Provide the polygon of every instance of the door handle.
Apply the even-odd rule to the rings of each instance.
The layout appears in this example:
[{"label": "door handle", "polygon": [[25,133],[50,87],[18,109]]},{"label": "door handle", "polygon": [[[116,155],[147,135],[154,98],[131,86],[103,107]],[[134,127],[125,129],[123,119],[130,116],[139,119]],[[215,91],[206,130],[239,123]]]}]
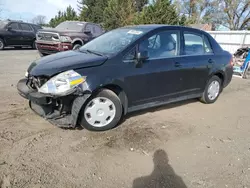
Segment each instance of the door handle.
[{"label": "door handle", "polygon": [[213,64],[214,62],[211,58],[210,60],[209,58],[208,63]]},{"label": "door handle", "polygon": [[175,62],[175,67],[181,67],[181,64],[179,62]]}]

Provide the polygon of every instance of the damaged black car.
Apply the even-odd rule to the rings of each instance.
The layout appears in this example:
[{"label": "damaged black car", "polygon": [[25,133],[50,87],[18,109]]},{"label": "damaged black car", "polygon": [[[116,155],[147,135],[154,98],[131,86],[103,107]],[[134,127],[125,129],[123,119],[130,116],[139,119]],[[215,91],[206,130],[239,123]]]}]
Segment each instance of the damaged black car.
[{"label": "damaged black car", "polygon": [[41,58],[31,63],[23,79],[18,82],[17,87],[19,94],[28,100],[31,109],[54,124],[60,127],[74,128],[79,125],[89,130],[96,131],[102,131],[114,128],[119,122],[123,116],[130,112],[169,103],[192,98],[198,98],[203,102],[209,104],[216,101],[224,87],[228,85],[232,78],[232,56],[221,48],[215,40],[207,33],[196,29],[177,26],[155,25],[142,25],[138,26],[130,26],[116,29],[108,32],[93,40],[76,50],[62,52]]}]

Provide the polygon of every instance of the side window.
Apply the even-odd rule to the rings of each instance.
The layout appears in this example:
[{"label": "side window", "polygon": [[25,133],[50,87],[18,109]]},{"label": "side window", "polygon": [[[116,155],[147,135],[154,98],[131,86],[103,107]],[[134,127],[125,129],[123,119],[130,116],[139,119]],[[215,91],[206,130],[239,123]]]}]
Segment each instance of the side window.
[{"label": "side window", "polygon": [[123,60],[124,62],[128,61],[132,61],[135,60],[136,50],[135,46],[134,48],[127,53],[124,57]]},{"label": "side window", "polygon": [[27,24],[22,24],[21,22],[20,26],[21,25],[22,30],[27,31],[32,31],[32,28]]},{"label": "side window", "polygon": [[186,33],[184,31],[184,36],[185,44],[184,49],[185,55],[200,55],[204,54],[204,50],[203,39],[201,35],[196,34]]},{"label": "side window", "polygon": [[92,24],[92,32],[95,36],[96,34],[95,25]]},{"label": "side window", "polygon": [[95,26],[96,35],[99,35],[97,36],[101,35],[102,31],[101,33],[101,28],[99,26]]},{"label": "side window", "polygon": [[12,23],[9,25],[12,29],[13,30],[19,30],[18,23]]},{"label": "side window", "polygon": [[90,31],[92,32],[92,28],[90,24],[87,24],[85,28],[85,30]]},{"label": "side window", "polygon": [[42,27],[38,25],[33,25],[34,30],[36,30],[36,31],[40,29],[42,29]]},{"label": "side window", "polygon": [[204,37],[204,41],[205,53],[210,54],[208,53],[213,53],[213,51],[210,43],[207,37],[205,35]]},{"label": "side window", "polygon": [[179,53],[179,36],[180,36],[178,31],[165,31],[156,34],[146,39],[139,44],[139,51],[148,51],[149,57],[150,58],[165,58],[177,56]]}]

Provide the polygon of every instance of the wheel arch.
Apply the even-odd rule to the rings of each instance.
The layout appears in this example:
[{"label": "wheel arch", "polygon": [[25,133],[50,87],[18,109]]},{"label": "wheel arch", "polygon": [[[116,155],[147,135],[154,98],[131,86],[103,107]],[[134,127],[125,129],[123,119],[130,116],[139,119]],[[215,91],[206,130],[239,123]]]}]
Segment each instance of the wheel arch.
[{"label": "wheel arch", "polygon": [[120,86],[116,84],[109,84],[102,86],[101,89],[108,89],[112,91],[118,96],[121,101],[123,110],[123,115],[127,114],[128,106],[128,98],[126,93],[124,89]]},{"label": "wheel arch", "polygon": [[95,95],[97,93],[102,89],[108,89],[114,92],[119,98],[122,104],[123,111],[123,115],[126,115],[128,110],[128,100],[127,93],[126,93],[124,88],[121,85],[113,83],[109,83],[111,84],[102,85],[94,90],[92,92],[91,90],[91,95]]},{"label": "wheel arch", "polygon": [[223,90],[225,81],[225,73],[223,71],[219,70],[216,71],[214,71],[214,72],[210,74],[209,79],[208,78],[206,85],[208,83],[210,79],[214,76],[218,76],[221,80],[221,87],[222,85],[221,90]]},{"label": "wheel arch", "polygon": [[72,44],[78,44],[83,45],[85,43],[81,40],[83,39],[77,38],[75,38],[72,42]]},{"label": "wheel arch", "polygon": [[5,46],[6,44],[5,38],[1,35],[0,34],[0,39],[2,39],[4,43]]}]

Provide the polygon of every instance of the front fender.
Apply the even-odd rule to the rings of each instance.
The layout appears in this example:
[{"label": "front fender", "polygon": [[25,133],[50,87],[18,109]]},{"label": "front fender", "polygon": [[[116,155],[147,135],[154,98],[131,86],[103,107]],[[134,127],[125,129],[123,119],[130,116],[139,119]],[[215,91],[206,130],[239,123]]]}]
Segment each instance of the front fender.
[{"label": "front fender", "polygon": [[75,99],[72,105],[71,114],[71,119],[72,117],[71,122],[72,120],[71,124],[75,127],[77,125],[80,113],[83,106],[87,100],[91,95],[92,94],[85,94],[82,96],[80,96]]}]

